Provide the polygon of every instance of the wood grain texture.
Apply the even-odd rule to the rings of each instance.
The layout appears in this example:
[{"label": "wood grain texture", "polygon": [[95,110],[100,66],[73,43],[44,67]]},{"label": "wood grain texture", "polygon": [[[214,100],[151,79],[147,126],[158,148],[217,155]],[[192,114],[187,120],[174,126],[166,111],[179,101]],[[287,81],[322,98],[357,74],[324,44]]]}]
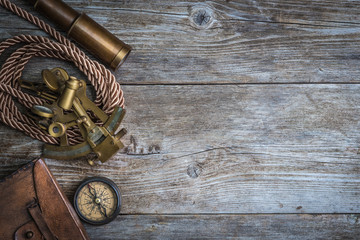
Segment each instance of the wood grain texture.
[{"label": "wood grain texture", "polygon": [[149,215],[144,216],[132,215],[121,215],[113,222],[108,225],[95,228],[86,225],[89,234],[95,239],[101,240],[134,239],[289,239],[293,240],[320,239],[356,239],[360,233],[358,219],[359,215],[308,215],[304,214],[300,215],[262,215],[219,215],[215,216],[211,215]]},{"label": "wood grain texture", "polygon": [[[247,83],[359,82],[359,44],[360,23],[358,14],[360,7],[356,1],[334,1],[330,2],[305,0],[292,2],[268,0],[266,1],[151,1],[151,3],[144,1],[67,1],[80,11],[84,11],[134,48],[130,58],[115,75],[125,84],[168,84]],[[35,27],[1,9],[0,10],[0,32],[0,36],[4,38],[23,33],[41,34]],[[28,67],[40,68],[47,60],[43,59]],[[31,10],[30,6],[22,1],[16,0],[21,6]]]},{"label": "wood grain texture", "polygon": [[[239,238],[258,239],[357,239],[359,234],[360,190],[359,124],[360,108],[359,62],[360,4],[356,1],[333,1],[313,0],[286,1],[278,0],[215,1],[65,0],[69,4],[86,13],[134,48],[129,59],[115,74],[124,87],[127,111],[123,126],[130,132],[124,138],[125,148],[112,159],[101,166],[90,167],[85,160],[61,161],[46,159],[47,163],[71,201],[76,188],[85,177],[104,176],[115,181],[121,189],[123,202],[121,213],[115,221],[102,227],[85,225],[92,239],[235,239]],[[40,156],[42,144],[0,123],[0,177],[5,176],[32,159]],[[34,26],[0,8],[0,39],[22,34],[45,35]],[[83,77],[71,64],[48,59],[37,58],[31,61],[24,71],[24,79],[38,81],[42,69],[62,66],[76,77]],[[11,0],[26,9],[39,16],[25,0]]]},{"label": "wood grain texture", "polygon": [[[359,126],[360,85],[319,85],[266,85],[226,86],[125,86],[128,113],[123,126],[130,132],[125,138],[126,148],[114,158],[101,166],[91,167],[84,160],[71,162],[48,160],[49,167],[70,197],[81,180],[87,176],[100,175],[113,179],[121,188],[124,202],[123,213],[289,213],[355,213],[360,211],[359,195],[360,191],[359,157],[358,153],[359,139]],[[21,133],[8,131],[6,127],[2,126],[0,147],[2,154],[1,158],[9,168],[16,168],[19,164],[16,158],[27,159],[41,155],[40,143],[26,139],[22,140]]]}]

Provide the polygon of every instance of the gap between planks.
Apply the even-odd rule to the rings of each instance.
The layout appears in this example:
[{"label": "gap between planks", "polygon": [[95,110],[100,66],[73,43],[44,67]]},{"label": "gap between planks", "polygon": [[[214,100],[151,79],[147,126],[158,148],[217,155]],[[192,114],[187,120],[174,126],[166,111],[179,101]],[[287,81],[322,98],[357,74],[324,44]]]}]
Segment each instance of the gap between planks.
[{"label": "gap between planks", "polygon": [[305,216],[322,216],[320,215],[329,216],[350,215],[359,216],[360,218],[360,213],[342,213],[338,212],[334,213],[198,213],[195,212],[191,213],[119,213],[118,217],[119,216],[277,216],[284,215]]}]

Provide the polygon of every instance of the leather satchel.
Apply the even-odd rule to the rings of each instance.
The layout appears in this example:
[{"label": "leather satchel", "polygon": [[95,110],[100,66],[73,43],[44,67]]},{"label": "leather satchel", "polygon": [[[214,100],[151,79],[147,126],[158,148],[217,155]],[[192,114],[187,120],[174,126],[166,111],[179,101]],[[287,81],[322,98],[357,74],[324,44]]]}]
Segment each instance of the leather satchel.
[{"label": "leather satchel", "polygon": [[39,159],[29,163],[12,174],[0,180],[0,239],[3,240],[13,239],[18,240],[23,239],[30,240],[56,240],[69,239],[74,240],[89,239],[83,226],[71,205],[43,160]]}]

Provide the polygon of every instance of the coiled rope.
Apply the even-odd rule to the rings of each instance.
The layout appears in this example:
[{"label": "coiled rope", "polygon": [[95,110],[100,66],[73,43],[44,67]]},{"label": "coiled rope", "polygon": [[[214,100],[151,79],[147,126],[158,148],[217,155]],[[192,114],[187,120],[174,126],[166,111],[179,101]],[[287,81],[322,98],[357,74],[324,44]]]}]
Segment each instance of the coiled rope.
[{"label": "coiled rope", "polygon": [[[59,140],[49,135],[38,127],[36,122],[24,114],[16,107],[14,99],[16,99],[28,109],[35,105],[41,105],[45,103],[43,99],[33,96],[22,91],[18,82],[25,66],[32,57],[50,57],[73,62],[77,68],[85,74],[90,82],[94,87],[96,94],[95,104],[102,108],[105,113],[110,114],[113,112],[115,106],[124,106],[124,102],[123,93],[114,75],[103,65],[91,59],[82,51],[66,38],[48,24],[7,0],[0,0],[0,5],[6,9],[34,24],[55,39],[55,41],[45,37],[28,35],[20,35],[6,40],[0,43],[0,56],[7,48],[20,43],[26,44],[14,51],[1,67],[0,74],[0,120],[4,123],[13,128],[21,131],[33,138],[51,144],[58,144]],[[76,129],[67,131],[70,146],[71,145],[83,142],[80,132]]]}]

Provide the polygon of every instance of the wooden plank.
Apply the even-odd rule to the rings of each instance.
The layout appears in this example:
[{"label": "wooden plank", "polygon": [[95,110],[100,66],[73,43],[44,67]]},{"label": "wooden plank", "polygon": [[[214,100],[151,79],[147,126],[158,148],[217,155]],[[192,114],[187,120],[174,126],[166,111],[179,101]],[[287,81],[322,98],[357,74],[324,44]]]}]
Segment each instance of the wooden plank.
[{"label": "wooden plank", "polygon": [[[50,167],[70,198],[81,181],[86,177],[99,175],[111,178],[120,186],[123,196],[123,213],[329,213],[358,213],[360,209],[359,196],[360,190],[359,157],[358,153],[359,145],[360,86],[349,84],[327,85],[312,84],[296,85],[290,84],[271,85],[217,86],[125,86],[124,91],[126,95],[128,112],[123,125],[130,132],[124,139],[126,148],[113,159],[100,166],[91,167],[84,161],[66,161],[46,160]],[[21,133],[13,131],[2,125],[0,129],[0,162],[2,166],[0,175],[4,176],[34,157],[39,156],[41,151],[39,142],[22,137]]]},{"label": "wooden plank", "polygon": [[357,239],[360,233],[358,219],[360,215],[308,215],[304,214],[298,215],[265,215],[261,214],[259,215],[121,215],[113,222],[107,225],[98,227],[86,225],[87,230],[92,239],[104,240],[123,239],[290,239],[294,240],[317,239]]},{"label": "wooden plank", "polygon": [[[85,11],[97,21],[113,32],[120,38],[134,47],[131,56],[120,70],[116,72],[117,78],[125,84],[181,84],[242,83],[357,82],[360,74],[358,66],[359,55],[355,46],[359,45],[360,22],[358,14],[360,7],[356,1],[342,1],[330,2],[304,0],[289,2],[271,0],[239,2],[231,1],[211,1],[199,3],[198,1],[154,1],[150,3],[142,1],[68,1],[80,11]],[[32,26],[2,9],[0,9],[0,19],[6,19],[0,22],[0,35],[4,38],[22,33],[41,34]],[[43,59],[30,64],[28,69],[41,69],[50,61]],[[23,1],[15,0],[22,6],[30,10],[30,6]],[[36,78],[32,71],[28,71],[30,78]]]},{"label": "wooden plank", "polygon": [[[360,4],[355,1],[331,1],[313,0],[285,1],[275,0],[253,1],[136,1],[65,0],[80,11],[84,11],[134,48],[130,58],[115,75],[124,85],[128,113],[123,125],[130,133],[123,139],[126,146],[115,158],[100,166],[90,167],[85,160],[67,161],[45,160],[71,200],[76,188],[84,178],[92,176],[105,176],[114,180],[122,190],[123,204],[120,216],[113,223],[98,227],[85,225],[92,239],[223,239],[227,238],[274,239],[356,239],[359,232],[359,212],[359,120],[360,86],[356,84],[285,84],[292,83],[359,83],[358,52],[360,25],[359,16]],[[0,124],[0,177],[7,175],[33,158],[40,156],[42,144]],[[21,34],[44,34],[31,25],[0,8],[0,39]],[[41,69],[62,66],[78,77],[80,73],[70,64],[47,59],[32,60],[25,70],[24,77],[29,80],[39,79]],[[25,0],[11,0],[36,14]],[[345,214],[326,214],[322,213],[349,213]]]}]

